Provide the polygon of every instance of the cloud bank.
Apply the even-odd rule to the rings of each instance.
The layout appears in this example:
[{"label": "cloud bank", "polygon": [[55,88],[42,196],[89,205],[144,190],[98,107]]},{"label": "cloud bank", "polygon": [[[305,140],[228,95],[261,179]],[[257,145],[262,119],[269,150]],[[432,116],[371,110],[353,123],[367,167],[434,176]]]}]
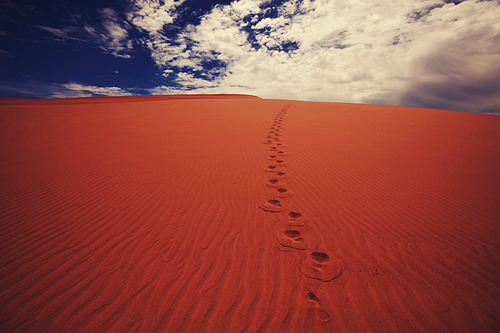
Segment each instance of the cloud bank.
[{"label": "cloud bank", "polygon": [[328,0],[278,1],[242,0],[214,7],[197,25],[189,25],[174,38],[168,37],[162,28],[175,24],[175,4],[172,0],[161,5],[140,0],[137,4],[137,11],[130,14],[131,23],[148,32],[148,37],[143,40],[153,59],[165,76],[173,79],[177,86],[161,86],[151,90],[152,93],[177,93],[189,91],[200,93],[248,93],[267,98],[297,99],[301,100],[387,104],[450,109],[476,112],[500,108],[500,63],[499,59],[500,31],[500,7],[497,1],[448,1],[428,0],[416,1],[378,0],[336,1]]}]

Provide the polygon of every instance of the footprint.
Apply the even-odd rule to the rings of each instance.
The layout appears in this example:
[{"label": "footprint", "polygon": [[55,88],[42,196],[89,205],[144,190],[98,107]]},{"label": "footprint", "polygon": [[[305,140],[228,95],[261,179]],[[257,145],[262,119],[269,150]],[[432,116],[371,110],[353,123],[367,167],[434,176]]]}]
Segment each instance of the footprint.
[{"label": "footprint", "polygon": [[276,146],[273,146],[269,147],[269,151],[270,150],[274,151],[278,149],[277,148]]},{"label": "footprint", "polygon": [[267,186],[274,187],[280,187],[281,185],[280,181],[277,179],[276,179],[272,178],[274,179],[269,179],[266,183]]},{"label": "footprint", "polygon": [[274,165],[270,165],[266,167],[265,170],[266,171],[272,172],[276,172],[278,171],[278,167]]},{"label": "footprint", "polygon": [[335,261],[331,260],[330,256],[326,253],[322,252],[313,251],[302,263],[301,267],[299,269],[301,273],[307,277],[319,280],[325,282],[329,282],[341,276],[345,268],[342,262]]},{"label": "footprint", "polygon": [[278,150],[277,148],[272,150],[276,150],[276,154],[280,156],[288,156],[288,155],[285,151],[281,150]]},{"label": "footprint", "polygon": [[288,219],[286,223],[287,225],[292,226],[304,226],[308,219],[302,215],[303,214],[296,212],[292,211],[288,213]]},{"label": "footprint", "polygon": [[272,160],[276,159],[276,155],[270,155],[269,154],[268,159]]},{"label": "footprint", "polygon": [[266,144],[272,144],[273,142],[273,140],[267,140],[263,143]]},{"label": "footprint", "polygon": [[293,193],[290,191],[284,188],[281,188],[281,187],[276,190],[275,195],[281,198],[289,198],[293,196]]},{"label": "footprint", "polygon": [[279,200],[271,199],[264,203],[259,205],[259,208],[263,209],[263,210],[268,212],[277,213],[286,210],[286,208]]},{"label": "footprint", "polygon": [[325,322],[330,321],[330,317],[328,313],[321,305],[321,303],[318,297],[312,292],[307,292],[306,294],[305,292],[305,297],[307,305],[312,309],[315,310],[319,320]]},{"label": "footprint", "polygon": [[300,231],[292,229],[284,229],[278,234],[277,239],[280,244],[285,247],[288,247],[300,250],[307,250],[310,246],[303,238]]},{"label": "footprint", "polygon": [[287,174],[281,171],[278,171],[276,174],[276,178],[281,179],[285,178],[286,175]]},{"label": "footprint", "polygon": [[284,166],[285,165],[285,161],[283,160],[277,160],[275,161],[278,166]]}]

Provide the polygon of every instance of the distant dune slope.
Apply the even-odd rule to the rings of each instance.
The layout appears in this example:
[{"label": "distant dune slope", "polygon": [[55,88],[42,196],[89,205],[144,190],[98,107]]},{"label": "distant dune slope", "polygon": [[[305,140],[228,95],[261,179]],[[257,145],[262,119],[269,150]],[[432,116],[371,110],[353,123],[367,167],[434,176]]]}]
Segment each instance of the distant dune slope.
[{"label": "distant dune slope", "polygon": [[71,98],[49,99],[32,99],[10,98],[0,98],[0,105],[43,105],[58,104],[56,105],[65,104],[85,104],[108,103],[119,103],[142,102],[163,101],[182,100],[187,99],[191,100],[196,99],[260,99],[257,96],[240,94],[184,94],[182,95],[141,95],[121,96],[99,97],[85,97]]},{"label": "distant dune slope", "polygon": [[500,328],[500,153],[500,118],[496,116],[423,109],[259,99],[252,96],[229,96],[201,98],[122,97],[53,101],[0,101],[0,332],[469,332],[498,332]]}]

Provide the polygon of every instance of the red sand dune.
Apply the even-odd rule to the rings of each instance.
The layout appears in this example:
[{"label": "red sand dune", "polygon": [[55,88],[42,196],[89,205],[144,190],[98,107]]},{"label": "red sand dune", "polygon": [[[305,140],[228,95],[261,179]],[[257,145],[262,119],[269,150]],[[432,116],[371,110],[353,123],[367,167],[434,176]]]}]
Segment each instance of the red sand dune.
[{"label": "red sand dune", "polygon": [[434,110],[363,105],[267,100],[237,96],[193,96],[178,98],[155,96],[40,101],[36,100],[0,100],[0,332],[496,332],[500,331],[500,116]]}]

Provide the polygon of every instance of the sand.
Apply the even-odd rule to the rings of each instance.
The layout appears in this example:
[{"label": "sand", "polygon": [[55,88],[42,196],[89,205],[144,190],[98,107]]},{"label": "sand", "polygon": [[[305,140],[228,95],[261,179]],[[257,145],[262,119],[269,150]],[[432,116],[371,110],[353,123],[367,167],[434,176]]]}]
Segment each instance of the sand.
[{"label": "sand", "polygon": [[260,99],[250,96],[230,95],[226,96],[120,97],[53,100],[0,99],[0,332],[499,332],[500,326],[500,122],[499,116],[413,108]]}]

